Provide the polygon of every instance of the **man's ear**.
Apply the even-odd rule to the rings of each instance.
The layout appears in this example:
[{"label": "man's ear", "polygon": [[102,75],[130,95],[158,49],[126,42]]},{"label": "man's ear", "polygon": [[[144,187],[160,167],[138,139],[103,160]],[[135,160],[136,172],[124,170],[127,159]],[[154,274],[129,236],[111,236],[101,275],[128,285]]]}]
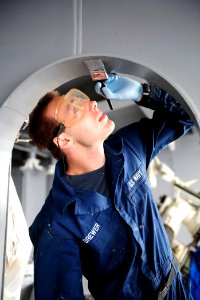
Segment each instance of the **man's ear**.
[{"label": "man's ear", "polygon": [[60,134],[58,137],[54,137],[53,140],[53,141],[57,147],[61,149],[61,150],[65,148],[65,149],[70,147],[72,144],[72,139],[64,133]]}]

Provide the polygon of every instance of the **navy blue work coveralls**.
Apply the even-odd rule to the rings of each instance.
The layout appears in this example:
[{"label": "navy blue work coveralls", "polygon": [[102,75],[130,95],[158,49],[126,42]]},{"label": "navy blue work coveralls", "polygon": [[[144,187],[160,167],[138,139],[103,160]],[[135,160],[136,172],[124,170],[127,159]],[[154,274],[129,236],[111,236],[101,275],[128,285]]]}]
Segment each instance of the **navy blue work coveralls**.
[{"label": "navy blue work coveralls", "polygon": [[[155,110],[152,119],[145,118],[121,129],[109,137],[105,142],[106,165],[110,194],[109,198],[95,192],[76,189],[66,183],[63,178],[63,166],[61,161],[57,162],[53,186],[44,205],[30,228],[30,236],[34,246],[35,294],[35,300],[83,300],[82,273],[88,280],[89,288],[95,299],[100,300],[158,299],[157,294],[164,285],[173,263],[173,256],[164,227],[155,203],[147,178],[146,171],[150,162],[160,150],[173,141],[187,132],[193,125],[188,115],[173,97],[152,83],[149,97],[144,96],[139,104]],[[112,257],[118,242],[119,261],[120,259],[121,239],[117,241],[120,221],[128,227],[130,248],[128,258],[123,257],[123,261],[129,262],[125,267],[117,260],[117,256]],[[189,290],[178,269],[165,299],[190,299]]]}]

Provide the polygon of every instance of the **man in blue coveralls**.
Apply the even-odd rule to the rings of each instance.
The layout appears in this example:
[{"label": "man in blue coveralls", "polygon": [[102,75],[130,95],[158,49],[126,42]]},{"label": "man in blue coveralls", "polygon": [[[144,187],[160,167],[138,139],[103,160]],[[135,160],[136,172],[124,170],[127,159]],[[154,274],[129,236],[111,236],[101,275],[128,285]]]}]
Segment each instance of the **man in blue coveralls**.
[{"label": "man in blue coveralls", "polygon": [[110,74],[108,80],[102,85],[99,81],[96,85],[96,92],[112,100],[133,100],[139,105],[154,109],[153,119],[144,118],[139,121],[125,127],[112,134],[115,126],[113,121],[97,107],[97,103],[78,90],[72,89],[65,95],[61,95],[57,92],[50,92],[41,99],[30,115],[29,133],[33,143],[41,149],[47,147],[58,161],[56,167],[53,185],[43,207],[30,228],[30,236],[34,246],[35,300],[83,300],[84,296],[82,284],[82,274],[88,279],[88,288],[95,300],[149,300],[160,299],[173,300],[192,299],[188,282],[181,274],[174,259],[162,221],[160,217],[148,183],[146,171],[152,159],[168,144],[184,134],[194,125],[186,112],[172,96],[155,84],[142,84],[126,77]]}]

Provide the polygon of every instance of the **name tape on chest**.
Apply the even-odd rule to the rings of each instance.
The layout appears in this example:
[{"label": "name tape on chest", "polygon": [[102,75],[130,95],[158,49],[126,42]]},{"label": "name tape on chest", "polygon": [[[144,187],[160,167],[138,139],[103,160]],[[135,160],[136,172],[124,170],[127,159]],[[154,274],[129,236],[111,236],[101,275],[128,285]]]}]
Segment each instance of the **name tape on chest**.
[{"label": "name tape on chest", "polygon": [[127,185],[128,183],[129,188],[133,188],[133,187],[142,177],[142,171],[139,169],[131,178],[128,182]]},{"label": "name tape on chest", "polygon": [[88,243],[93,239],[99,230],[100,229],[100,225],[97,223],[95,223],[91,230],[88,234],[83,240],[83,242]]}]

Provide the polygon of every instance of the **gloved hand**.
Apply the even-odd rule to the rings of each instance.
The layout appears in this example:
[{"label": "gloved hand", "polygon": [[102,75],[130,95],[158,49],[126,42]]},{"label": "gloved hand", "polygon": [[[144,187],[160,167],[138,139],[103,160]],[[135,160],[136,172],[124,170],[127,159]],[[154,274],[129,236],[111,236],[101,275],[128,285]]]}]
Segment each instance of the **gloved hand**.
[{"label": "gloved hand", "polygon": [[115,74],[111,73],[110,75],[109,73],[109,78],[102,83],[103,82],[97,82],[95,86],[95,91],[102,96],[108,99],[113,100],[129,100],[138,101],[142,98],[143,92],[143,88],[142,84],[132,79],[125,77],[119,76]]}]

